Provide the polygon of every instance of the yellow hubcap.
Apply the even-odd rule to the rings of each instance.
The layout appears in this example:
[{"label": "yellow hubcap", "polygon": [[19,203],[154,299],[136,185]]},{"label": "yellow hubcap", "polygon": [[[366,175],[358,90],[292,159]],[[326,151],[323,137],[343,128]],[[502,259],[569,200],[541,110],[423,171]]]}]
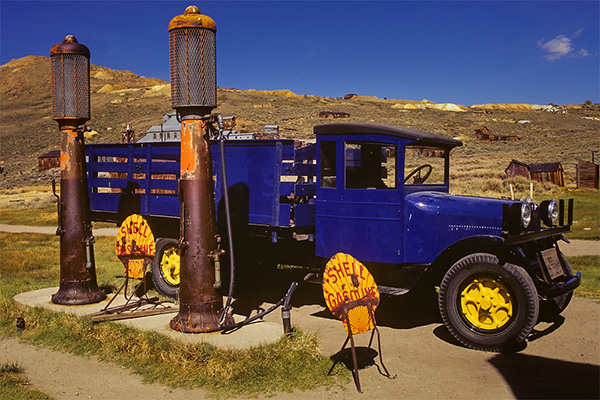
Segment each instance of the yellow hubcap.
[{"label": "yellow hubcap", "polygon": [[161,266],[162,274],[165,280],[171,285],[175,286],[179,285],[180,281],[180,257],[175,248],[168,248],[163,252],[161,260]]},{"label": "yellow hubcap", "polygon": [[484,330],[496,330],[501,328],[509,322],[513,314],[513,306],[510,294],[503,284],[491,278],[480,278],[467,285],[461,293],[461,312],[468,321],[477,328]]}]

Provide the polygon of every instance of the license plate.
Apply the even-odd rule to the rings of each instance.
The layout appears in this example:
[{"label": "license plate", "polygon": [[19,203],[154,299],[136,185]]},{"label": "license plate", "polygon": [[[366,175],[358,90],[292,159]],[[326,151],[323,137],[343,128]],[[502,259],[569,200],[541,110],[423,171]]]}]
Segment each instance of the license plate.
[{"label": "license plate", "polygon": [[558,256],[557,250],[555,248],[551,248],[540,252],[542,257],[548,273],[550,280],[553,280],[560,276],[564,274],[564,271]]}]

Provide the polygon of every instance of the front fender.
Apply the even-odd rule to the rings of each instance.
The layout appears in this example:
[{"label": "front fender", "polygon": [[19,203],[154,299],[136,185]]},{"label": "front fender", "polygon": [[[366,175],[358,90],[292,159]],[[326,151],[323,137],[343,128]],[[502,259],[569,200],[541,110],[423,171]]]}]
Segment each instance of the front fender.
[{"label": "front fender", "polygon": [[448,269],[456,262],[467,255],[475,253],[486,253],[494,255],[502,262],[506,262],[510,257],[509,249],[505,247],[503,238],[495,236],[488,235],[486,236],[472,236],[456,242],[449,246],[439,254],[431,265],[430,273],[428,278],[431,284],[438,286]]}]

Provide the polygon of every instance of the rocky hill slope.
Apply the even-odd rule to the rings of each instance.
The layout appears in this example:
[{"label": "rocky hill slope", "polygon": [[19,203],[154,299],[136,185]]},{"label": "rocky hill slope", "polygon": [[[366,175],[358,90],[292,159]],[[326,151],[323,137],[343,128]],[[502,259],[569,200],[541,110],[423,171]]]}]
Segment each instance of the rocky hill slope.
[{"label": "rocky hill slope", "polygon": [[[599,150],[600,110],[599,105],[587,106],[577,105],[560,107],[561,112],[549,112],[524,105],[480,105],[489,111],[482,115],[459,105],[441,105],[427,101],[378,99],[373,97],[349,96],[345,98],[326,98],[314,96],[299,96],[285,90],[271,91],[242,90],[218,88],[218,112],[225,116],[232,115],[250,131],[262,132],[264,124],[279,124],[281,138],[313,139],[312,126],[332,122],[363,122],[405,126],[430,131],[463,140],[464,146],[455,150],[452,173],[455,179],[464,180],[500,178],[511,159],[532,163],[560,161],[565,169],[567,181],[572,183],[575,174],[573,162],[577,159],[590,159],[591,150]],[[0,131],[0,159],[4,170],[0,177],[0,188],[5,189],[48,182],[49,178],[47,174],[37,172],[37,157],[45,152],[59,148],[58,124],[52,119],[50,61],[48,57],[30,56],[10,61],[0,67],[0,96],[1,100]],[[170,85],[158,79],[141,77],[128,71],[118,71],[95,65],[91,65],[91,119],[87,124],[94,130],[88,135],[87,142],[119,142],[125,125],[130,124],[139,137],[152,125],[160,124],[163,113],[172,111],[170,104]],[[485,126],[494,133],[505,135],[518,135],[522,140],[515,142],[480,142],[475,140],[474,130]],[[327,119],[319,117],[321,111],[350,113],[349,119]]]}]

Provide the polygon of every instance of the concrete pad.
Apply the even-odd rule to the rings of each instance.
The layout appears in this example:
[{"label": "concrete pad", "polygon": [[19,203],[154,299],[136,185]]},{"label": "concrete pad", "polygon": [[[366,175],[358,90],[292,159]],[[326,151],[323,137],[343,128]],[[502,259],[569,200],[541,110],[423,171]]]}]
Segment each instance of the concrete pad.
[{"label": "concrete pad", "polygon": [[[163,303],[164,306],[171,306],[174,312],[170,313],[126,319],[113,321],[139,329],[155,331],[173,338],[192,343],[205,342],[223,348],[243,349],[274,342],[280,339],[283,334],[283,328],[281,323],[257,320],[237,330],[225,334],[220,332],[192,334],[170,330],[169,323],[178,311],[178,305],[171,303]],[[107,305],[114,295],[109,294],[106,300],[95,304],[81,305],[59,305],[51,302],[51,296],[58,291],[59,287],[52,287],[19,294],[13,298],[18,305],[29,307],[39,307],[58,312],[64,312],[84,317],[88,317],[102,310]],[[123,305],[126,301],[123,295],[119,294],[110,307]],[[144,305],[138,310],[146,310],[156,307],[153,305]],[[239,322],[244,320],[245,316],[234,315],[235,321]],[[273,313],[279,314],[276,309]]]}]

